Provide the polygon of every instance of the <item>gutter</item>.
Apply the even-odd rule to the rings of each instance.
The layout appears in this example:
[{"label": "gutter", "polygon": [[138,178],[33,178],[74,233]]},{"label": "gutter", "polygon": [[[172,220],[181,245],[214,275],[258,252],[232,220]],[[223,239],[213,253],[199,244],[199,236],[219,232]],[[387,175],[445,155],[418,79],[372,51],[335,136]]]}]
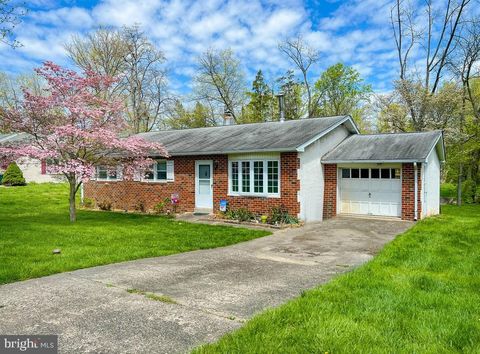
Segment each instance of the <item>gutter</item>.
[{"label": "gutter", "polygon": [[335,163],[340,164],[361,163],[379,163],[377,164],[386,163],[409,163],[424,162],[427,160],[425,159],[413,159],[391,160],[371,160],[367,159],[363,160],[339,160],[331,159],[333,160],[325,159],[327,160],[322,160],[321,163],[326,164]]}]

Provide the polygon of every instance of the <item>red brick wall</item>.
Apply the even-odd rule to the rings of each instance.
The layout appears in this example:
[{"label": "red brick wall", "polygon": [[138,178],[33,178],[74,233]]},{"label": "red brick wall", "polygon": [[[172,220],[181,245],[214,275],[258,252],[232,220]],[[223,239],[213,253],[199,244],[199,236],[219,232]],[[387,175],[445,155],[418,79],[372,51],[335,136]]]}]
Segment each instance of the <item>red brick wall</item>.
[{"label": "red brick wall", "polygon": [[337,204],[337,164],[324,164],[324,194],[323,217],[324,219],[328,219],[336,216]]},{"label": "red brick wall", "polygon": [[[402,211],[401,216],[403,220],[414,220],[415,216],[415,197],[414,168],[413,163],[403,163],[402,166]],[[421,179],[421,164],[417,164],[417,180],[418,178],[417,187],[417,214],[419,220],[421,217],[421,188],[422,184]]]},{"label": "red brick wall", "polygon": [[231,208],[244,207],[258,214],[268,214],[272,207],[284,205],[292,216],[297,216],[300,208],[297,198],[297,193],[300,187],[300,182],[297,178],[297,171],[299,167],[299,161],[296,153],[282,153],[280,165],[281,175],[281,197],[277,198],[228,196],[228,155],[222,155],[174,157],[174,182],[158,183],[131,181],[105,182],[101,181],[90,181],[84,186],[85,197],[95,199],[97,203],[105,201],[111,202],[114,209],[127,210],[134,210],[139,203],[143,203],[147,210],[151,209],[159,202],[166,198],[170,198],[172,193],[179,193],[180,201],[177,211],[182,212],[192,212],[195,207],[195,160],[214,160],[213,181],[213,191],[214,211],[219,210],[219,200],[227,199]]}]

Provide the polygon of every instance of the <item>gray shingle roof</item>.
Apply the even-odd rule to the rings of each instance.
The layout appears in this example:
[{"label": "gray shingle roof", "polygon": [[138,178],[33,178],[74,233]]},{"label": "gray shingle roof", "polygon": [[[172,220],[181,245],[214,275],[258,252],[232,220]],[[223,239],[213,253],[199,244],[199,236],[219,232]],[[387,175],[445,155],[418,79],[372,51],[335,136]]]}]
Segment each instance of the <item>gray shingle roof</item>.
[{"label": "gray shingle roof", "polygon": [[281,122],[271,122],[203,128],[176,130],[170,130],[137,134],[146,140],[160,143],[164,145],[170,155],[192,155],[224,153],[271,151],[295,151],[300,146],[308,142],[315,137],[344,122],[352,132],[357,131],[349,116],[338,116],[334,117],[315,118]]},{"label": "gray shingle roof", "polygon": [[441,159],[443,159],[443,143],[441,131],[432,131],[430,132],[404,133],[361,135],[359,134],[350,136],[322,158],[322,162],[346,162],[379,161],[418,161],[416,162],[424,161],[431,150],[439,142],[441,142]]}]

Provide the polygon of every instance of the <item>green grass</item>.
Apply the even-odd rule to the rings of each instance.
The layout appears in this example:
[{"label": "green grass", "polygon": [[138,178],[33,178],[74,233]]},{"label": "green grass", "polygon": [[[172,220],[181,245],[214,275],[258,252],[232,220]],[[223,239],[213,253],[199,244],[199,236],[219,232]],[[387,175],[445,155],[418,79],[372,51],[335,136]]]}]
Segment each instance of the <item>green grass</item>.
[{"label": "green grass", "polygon": [[[266,231],[180,222],[160,216],[79,210],[77,223],[70,224],[68,216],[68,187],[63,184],[31,184],[24,187],[0,187],[0,284],[83,268],[141,258],[169,255],[181,252],[225,246],[267,235]],[[61,248],[61,255],[52,255],[52,249]]]},{"label": "green grass", "polygon": [[306,292],[301,296],[278,308],[272,309],[252,319],[241,329],[225,336],[216,343],[198,348],[195,353],[423,353],[480,353],[480,204],[462,207],[446,206],[442,208],[443,215],[424,220],[386,246],[377,257],[365,265],[337,278],[323,286]]}]

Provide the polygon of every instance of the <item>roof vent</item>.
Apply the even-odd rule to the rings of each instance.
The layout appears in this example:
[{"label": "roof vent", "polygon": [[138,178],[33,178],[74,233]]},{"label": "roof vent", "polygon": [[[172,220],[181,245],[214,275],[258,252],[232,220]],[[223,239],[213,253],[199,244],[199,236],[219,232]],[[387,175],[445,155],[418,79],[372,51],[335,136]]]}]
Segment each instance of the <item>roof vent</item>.
[{"label": "roof vent", "polygon": [[279,120],[280,122],[284,122],[285,120],[285,112],[284,114],[285,108],[285,100],[284,102],[285,96],[284,94],[281,90],[277,95],[279,107]]}]

